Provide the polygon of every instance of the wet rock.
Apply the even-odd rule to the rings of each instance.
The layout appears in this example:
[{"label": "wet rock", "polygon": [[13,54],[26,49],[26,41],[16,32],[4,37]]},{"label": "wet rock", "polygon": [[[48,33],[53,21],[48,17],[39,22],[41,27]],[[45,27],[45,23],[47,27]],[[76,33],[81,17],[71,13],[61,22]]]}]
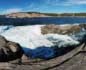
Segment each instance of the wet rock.
[{"label": "wet rock", "polygon": [[86,43],[86,31],[82,31],[73,35],[70,36],[75,40],[80,42],[81,43]]},{"label": "wet rock", "polygon": [[86,23],[82,24],[79,24],[80,27],[84,29],[82,30],[86,30]]},{"label": "wet rock", "polygon": [[0,36],[0,62],[4,62],[14,60],[22,57],[23,51],[20,46],[20,45],[14,42],[8,41],[4,38],[5,37]]}]

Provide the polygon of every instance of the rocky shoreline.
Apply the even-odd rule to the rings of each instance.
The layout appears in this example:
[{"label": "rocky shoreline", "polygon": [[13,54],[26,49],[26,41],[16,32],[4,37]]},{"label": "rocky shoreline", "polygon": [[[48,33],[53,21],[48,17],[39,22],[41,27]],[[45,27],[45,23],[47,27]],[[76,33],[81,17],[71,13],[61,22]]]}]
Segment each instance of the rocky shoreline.
[{"label": "rocky shoreline", "polygon": [[[23,27],[24,29],[22,30],[21,27],[14,27],[13,31],[11,31],[12,29],[11,30],[8,30],[7,34],[4,36],[4,33],[2,34],[3,36],[0,36],[0,70],[19,70],[20,69],[20,70],[28,70],[29,69],[29,70],[75,70],[78,69],[79,66],[80,70],[85,70],[86,69],[85,64],[86,64],[86,58],[85,55],[86,55],[86,33],[85,30],[86,30],[86,24],[72,25],[71,26],[70,25],[44,25],[40,27],[40,26],[33,27],[35,28],[35,30],[32,30],[32,26],[31,29],[30,29],[30,27],[29,27],[29,31],[28,32],[30,32],[30,30],[32,30],[30,34],[28,34],[26,33],[27,35],[25,35],[25,38],[27,36],[27,38],[28,38],[28,35],[31,37],[32,34],[32,37],[31,40],[33,40],[33,41],[31,41],[32,43],[36,43],[36,45],[34,45],[34,48],[33,45],[29,45],[29,47],[31,47],[32,49],[35,48],[37,46],[37,47],[40,46],[40,44],[37,45],[37,42],[41,43],[39,41],[41,41],[43,45],[45,44],[46,47],[46,43],[45,42],[42,42],[42,40],[47,42],[48,39],[47,40],[45,40],[46,38],[49,38],[49,39],[52,38],[52,40],[51,40],[52,43],[54,41],[54,43],[56,42],[57,44],[56,45],[58,45],[59,48],[58,41],[60,41],[59,44],[62,44],[63,43],[64,44],[63,46],[67,44],[64,44],[65,43],[69,44],[67,45],[68,47],[63,47],[61,46],[61,48],[58,49],[54,47],[55,51],[58,50],[58,52],[55,52],[55,54],[58,54],[59,53],[59,55],[53,58],[50,59],[32,58],[31,57],[27,57],[26,54],[29,54],[29,53],[25,53],[24,50],[22,50],[21,41],[19,43],[16,42],[17,41],[16,37],[14,37],[15,36],[15,32],[17,32],[17,34],[19,33],[19,36],[18,37],[19,39],[18,40],[23,40],[23,42],[22,43],[25,41],[26,44],[25,45],[28,46],[26,45],[27,44],[26,41],[29,41],[28,39],[27,40],[21,37],[19,38],[20,35],[24,36],[24,35],[22,35],[22,32],[24,34],[23,32],[25,32],[25,31],[23,31],[23,30],[26,30],[27,32],[28,26],[27,27]],[[71,43],[75,42],[70,38],[68,36],[65,36],[65,33],[66,35],[70,35],[72,38],[78,41],[81,43],[79,45],[75,46],[75,44],[71,46],[70,47],[68,46]],[[10,31],[12,32],[13,35],[14,35],[13,37],[11,38],[12,35],[10,35],[10,33],[9,33]],[[38,35],[38,38],[35,38],[35,37],[37,37],[36,35],[35,36],[33,35],[34,33],[35,32],[35,34],[37,34]],[[38,50],[33,50],[34,53],[36,51],[37,53],[42,53],[42,52],[37,52]],[[42,36],[40,36],[42,32],[43,35],[46,37],[42,38]],[[80,31],[83,32],[84,31],[85,33],[82,34],[82,33],[78,34]],[[53,36],[50,36],[50,33],[52,35],[52,33],[54,33]],[[75,36],[73,37],[71,35],[75,34]],[[20,28],[21,32],[20,31],[18,31],[19,29]],[[38,32],[35,32],[36,30],[38,30]],[[60,38],[60,36],[62,36],[63,38]],[[35,39],[37,42],[34,42]],[[62,35],[58,35],[58,34],[62,34]],[[10,40],[14,40],[14,41],[10,41]],[[8,38],[5,38],[5,36]],[[41,39],[41,40],[38,40],[38,39]],[[68,39],[66,39],[68,37]],[[81,38],[79,39],[79,37]],[[65,38],[64,40],[63,38]],[[29,42],[29,44],[31,43]],[[29,49],[28,47],[27,49]],[[53,49],[52,47],[51,49]],[[55,34],[56,34],[56,37]],[[10,35],[10,38],[9,35]],[[40,31],[40,30],[42,30]],[[13,32],[13,31],[15,31]],[[7,36],[8,35],[8,37]],[[34,38],[32,39],[32,38]],[[58,39],[60,39],[58,40]],[[48,43],[48,44],[50,44]],[[22,44],[22,45],[24,45]],[[49,46],[47,45],[47,46]],[[25,48],[23,47],[23,48]],[[39,27],[39,28],[38,27]],[[16,29],[17,29],[17,30]],[[17,31],[18,31],[18,32]],[[20,32],[20,33],[19,32]],[[32,32],[33,32],[33,33]],[[14,34],[13,33],[14,33]],[[31,35],[30,35],[31,34]],[[49,35],[48,35],[49,34]],[[4,36],[4,37],[3,36]],[[50,37],[49,36],[50,36]],[[78,37],[79,36],[79,37]],[[14,38],[13,38],[14,37]],[[66,38],[65,38],[66,37]],[[22,39],[21,38],[22,38]],[[42,39],[41,38],[42,38]],[[44,38],[45,38],[45,39]],[[76,39],[75,39],[76,38]],[[24,39],[24,40],[23,39]],[[38,40],[38,41],[37,40]],[[49,41],[50,41],[50,40]],[[68,40],[68,41],[67,40]],[[67,42],[66,42],[67,41]],[[82,42],[81,42],[82,41]],[[68,42],[68,43],[67,42]],[[52,46],[52,45],[51,45]],[[50,47],[49,47],[50,48]],[[40,48],[39,48],[40,49]],[[43,50],[42,50],[43,51]],[[31,52],[30,52],[31,53]],[[39,56],[40,56],[40,55]]]},{"label": "rocky shoreline", "polygon": [[46,25],[41,28],[42,34],[54,33],[61,34],[71,34],[80,32],[82,30],[86,30],[86,24],[67,24],[61,25],[49,24],[50,25]]},{"label": "rocky shoreline", "polygon": [[3,36],[0,36],[0,62],[5,62],[10,61],[21,58],[23,54],[23,51],[19,44],[17,43],[6,40]]},{"label": "rocky shoreline", "polygon": [[82,45],[74,49],[68,53],[62,56],[61,56],[48,60],[33,59],[28,59],[24,54],[22,57],[22,63],[20,64],[17,63],[15,59],[14,63],[12,60],[12,62],[0,63],[0,70],[21,70],[19,69],[24,70],[29,70],[27,69],[31,70],[35,70],[33,69],[38,70],[74,70],[78,69],[81,70],[85,70],[86,68],[85,63],[86,65],[86,59],[85,61],[86,57],[85,56],[86,52],[85,54],[86,50],[86,45],[84,44],[82,44]]}]

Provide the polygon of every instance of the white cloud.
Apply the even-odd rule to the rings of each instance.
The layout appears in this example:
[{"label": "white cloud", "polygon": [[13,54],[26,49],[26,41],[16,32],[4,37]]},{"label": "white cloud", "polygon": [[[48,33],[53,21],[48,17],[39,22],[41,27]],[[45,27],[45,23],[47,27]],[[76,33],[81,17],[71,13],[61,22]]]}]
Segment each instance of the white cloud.
[{"label": "white cloud", "polygon": [[[35,5],[35,3],[30,3],[32,4],[28,4],[27,8],[26,6],[27,11],[29,11],[40,10],[40,7]],[[40,6],[41,6],[41,5],[40,4]]]},{"label": "white cloud", "polygon": [[67,0],[66,3],[79,5],[84,4],[86,4],[86,0]]},{"label": "white cloud", "polygon": [[21,12],[23,10],[20,8],[8,8],[10,9],[0,10],[1,14],[7,14],[12,13]]},{"label": "white cloud", "polygon": [[78,5],[85,5],[86,4],[86,0],[62,0],[64,1],[58,0],[47,0],[46,4],[53,6],[65,6]]}]

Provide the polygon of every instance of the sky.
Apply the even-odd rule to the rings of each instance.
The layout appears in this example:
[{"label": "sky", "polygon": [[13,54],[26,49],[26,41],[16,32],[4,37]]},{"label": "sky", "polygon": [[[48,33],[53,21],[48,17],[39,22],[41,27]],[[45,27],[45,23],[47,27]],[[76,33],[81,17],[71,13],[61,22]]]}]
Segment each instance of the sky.
[{"label": "sky", "polygon": [[6,14],[18,12],[36,12],[51,13],[75,13],[86,12],[86,0],[0,0],[0,14]]}]

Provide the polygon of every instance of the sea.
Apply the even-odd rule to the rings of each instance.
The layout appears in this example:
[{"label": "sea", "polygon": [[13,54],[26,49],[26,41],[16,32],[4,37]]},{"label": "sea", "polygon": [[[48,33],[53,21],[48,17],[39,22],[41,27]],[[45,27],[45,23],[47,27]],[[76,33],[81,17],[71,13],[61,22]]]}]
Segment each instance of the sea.
[{"label": "sea", "polygon": [[0,18],[0,24],[9,25],[28,25],[41,24],[75,24],[79,23],[77,24],[86,23],[86,17],[37,17],[35,18]]},{"label": "sea", "polygon": [[30,21],[35,23],[38,22],[36,23],[47,24],[69,24],[82,23],[86,23],[86,17],[44,17],[40,18],[35,18],[29,19]]}]

